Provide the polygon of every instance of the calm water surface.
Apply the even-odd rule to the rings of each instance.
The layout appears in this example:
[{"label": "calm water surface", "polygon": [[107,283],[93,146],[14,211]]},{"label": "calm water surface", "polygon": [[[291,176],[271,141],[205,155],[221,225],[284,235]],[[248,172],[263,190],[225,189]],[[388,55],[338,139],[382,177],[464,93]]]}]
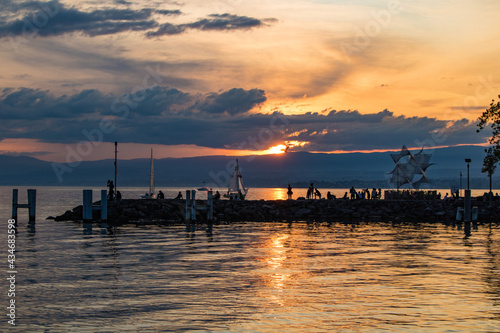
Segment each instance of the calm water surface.
[{"label": "calm water surface", "polygon": [[[500,228],[495,224],[480,225],[469,237],[464,237],[464,231],[456,227],[428,223],[391,225],[382,223],[340,224],[309,224],[245,223],[215,226],[213,235],[209,236],[201,228],[194,234],[187,234],[183,226],[161,226],[102,228],[96,224],[89,230],[79,224],[44,221],[46,216],[59,214],[81,202],[81,190],[66,188],[41,188],[38,193],[37,228],[29,228],[25,211],[21,213],[17,243],[17,276],[16,299],[19,331],[40,332],[78,331],[99,332],[175,331],[252,332],[500,332]],[[7,220],[10,214],[11,188],[0,188],[2,227],[5,238]],[[5,315],[0,327],[3,332],[9,327]],[[25,191],[20,189],[20,202],[25,202]],[[6,293],[2,292],[2,304],[7,305]],[[141,194],[140,188],[124,192]],[[5,251],[4,273],[7,268]]]}]

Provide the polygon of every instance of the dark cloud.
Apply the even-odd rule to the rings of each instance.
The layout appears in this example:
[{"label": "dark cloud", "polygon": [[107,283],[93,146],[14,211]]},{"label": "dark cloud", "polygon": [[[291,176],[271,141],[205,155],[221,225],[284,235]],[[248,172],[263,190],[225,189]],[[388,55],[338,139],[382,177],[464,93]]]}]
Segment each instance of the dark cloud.
[{"label": "dark cloud", "polygon": [[305,146],[292,148],[314,151],[389,149],[400,148],[404,143],[408,146],[435,146],[480,143],[484,142],[484,137],[476,133],[476,125],[469,120],[447,121],[433,118],[396,116],[388,110],[370,114],[361,114],[357,111],[331,111],[327,114],[321,113],[310,113],[294,115],[285,115],[279,112],[268,114],[248,112],[266,100],[264,91],[257,89],[247,90],[236,88],[217,93],[193,95],[170,87],[156,86],[151,88],[119,96],[103,93],[94,89],[82,91],[73,95],[54,95],[48,91],[25,88],[17,89],[3,89],[0,93],[0,130],[4,138],[32,138],[50,142],[77,142],[86,139],[84,131],[99,130],[102,119],[109,119],[114,129],[104,135],[103,141],[170,144],[191,144],[208,147],[258,150],[287,141],[297,141],[310,142]]},{"label": "dark cloud", "polygon": [[[133,94],[126,94],[121,96],[113,101],[115,103],[118,99],[120,103],[114,104],[117,108],[126,106],[130,111],[129,115],[131,118],[138,119],[150,116],[159,116],[163,114],[173,114],[185,110],[194,103],[196,97],[188,93],[183,92],[177,89],[157,86],[152,88],[139,91]],[[117,113],[116,108],[110,108],[104,113],[107,115],[116,115]]]},{"label": "dark cloud", "polygon": [[164,15],[169,15],[173,16],[180,15],[183,13],[179,10],[155,10],[155,14],[156,13]]},{"label": "dark cloud", "polygon": [[8,89],[4,89],[0,95],[0,117],[5,120],[25,120],[42,121],[51,118],[77,119],[79,116],[98,113],[99,114],[108,108],[111,101],[111,95],[105,95],[97,90],[84,90],[77,94],[70,96],[65,95],[59,96],[54,96],[50,92],[37,89],[21,88],[16,90]]},{"label": "dark cloud", "polygon": [[247,29],[260,26],[264,24],[261,20],[245,16],[232,15],[227,13],[223,14],[215,14],[209,15],[209,18],[202,19],[198,21],[188,24],[187,25],[189,28],[203,30],[228,30],[243,29]]},{"label": "dark cloud", "polygon": [[[69,8],[58,1],[41,2],[37,1],[31,1],[15,4],[10,0],[0,5],[2,12],[0,16],[0,38],[16,36],[32,37],[37,36],[47,37],[73,33],[81,33],[92,37],[95,36],[115,34],[128,31],[149,31],[145,34],[149,37],[179,34],[189,29],[206,30],[243,30],[262,26],[273,19],[261,20],[254,18],[229,14],[214,14],[195,22],[175,25],[170,23],[159,24],[153,15],[176,16],[183,13],[179,10],[144,8],[139,10],[131,9],[102,9],[90,11],[82,11],[74,7]],[[126,0],[119,3],[127,4]]]},{"label": "dark cloud", "polygon": [[240,113],[244,113],[252,109],[257,105],[266,101],[265,91],[258,89],[246,90],[239,88],[233,88],[233,89],[219,94],[215,93],[209,95],[204,102],[198,104],[197,107],[200,111],[217,114],[227,113],[231,115],[235,115]]},{"label": "dark cloud", "polygon": [[151,31],[146,34],[147,37],[157,37],[165,35],[173,35],[180,34],[184,32],[185,32],[186,28],[184,25],[176,25],[169,23],[164,23],[157,30],[153,32]]},{"label": "dark cloud", "polygon": [[74,8],[67,8],[58,2],[54,1],[43,5],[35,11],[28,14],[22,18],[7,22],[3,22],[0,26],[0,37],[5,37],[11,35],[16,35],[31,36],[35,35],[44,36],[51,36],[77,32],[92,36],[112,34],[127,31],[142,31],[154,28],[158,25],[154,20],[150,19],[153,13],[152,9],[133,10],[129,9],[115,9],[97,10],[90,12],[84,12]]},{"label": "dark cloud", "polygon": [[156,37],[166,35],[173,35],[182,33],[189,29],[204,30],[220,30],[218,31],[227,30],[225,31],[233,30],[244,30],[259,27],[266,25],[266,22],[275,22],[275,19],[269,19],[261,20],[245,16],[240,16],[226,13],[224,14],[212,14],[207,18],[196,21],[191,23],[174,25],[175,24],[167,23],[163,24],[155,31],[151,31],[146,34],[149,37]]}]

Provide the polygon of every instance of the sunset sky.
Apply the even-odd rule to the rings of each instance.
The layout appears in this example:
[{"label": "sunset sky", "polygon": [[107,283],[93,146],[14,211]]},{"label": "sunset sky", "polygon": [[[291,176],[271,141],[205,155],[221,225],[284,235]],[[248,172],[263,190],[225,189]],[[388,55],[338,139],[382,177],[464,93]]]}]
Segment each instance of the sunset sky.
[{"label": "sunset sky", "polygon": [[149,148],[153,146],[157,158],[208,155],[238,155],[280,151],[286,143],[292,151],[326,152],[399,150],[404,143],[409,147],[436,147],[485,143],[488,132],[476,134],[476,119],[500,93],[500,68],[497,64],[500,53],[500,2],[496,0],[421,0],[316,0],[126,1],[4,1],[0,2],[0,110],[1,116],[0,153],[27,155],[50,161],[69,162],[77,158],[92,160],[113,157],[113,141],[119,141],[121,159],[149,156]]}]

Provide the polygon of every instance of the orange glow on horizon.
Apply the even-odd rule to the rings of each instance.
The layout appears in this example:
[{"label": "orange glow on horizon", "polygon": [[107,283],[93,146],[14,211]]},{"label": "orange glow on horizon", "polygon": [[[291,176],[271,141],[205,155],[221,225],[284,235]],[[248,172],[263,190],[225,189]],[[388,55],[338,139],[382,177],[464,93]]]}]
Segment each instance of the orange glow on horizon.
[{"label": "orange glow on horizon", "polygon": [[287,147],[286,145],[282,144],[278,144],[278,145],[268,148],[268,149],[261,152],[262,155],[273,154],[284,154]]},{"label": "orange glow on horizon", "polygon": [[[293,151],[305,151],[312,153],[334,154],[351,153],[376,153],[395,152],[400,151],[400,147],[389,149],[357,150],[316,151],[303,149],[310,142],[287,141],[285,143],[276,145],[260,151],[202,147],[194,145],[185,145],[137,144],[129,143],[119,144],[120,150],[119,159],[124,160],[139,158],[148,158],[149,151],[153,147],[155,159],[192,157],[203,156],[243,156],[282,155],[286,153],[288,146]],[[0,141],[0,154],[11,155],[15,156],[19,155],[32,156],[45,161],[66,163],[70,152],[78,152],[80,148],[78,147],[79,143],[70,144],[58,143],[49,143],[43,142],[33,139],[4,139]],[[112,142],[103,142],[92,147],[88,154],[80,156],[82,160],[89,161],[108,159],[113,157],[114,145]],[[464,146],[469,146],[469,144],[459,144],[460,145],[442,145],[430,147],[424,147],[424,149],[433,149]],[[489,143],[485,142],[481,144],[470,144],[474,146],[482,146],[487,147]],[[409,151],[419,150],[423,147],[413,147],[408,147]],[[294,147],[302,148],[300,149],[295,150]]]},{"label": "orange glow on horizon", "polygon": [[[386,148],[388,149],[383,149],[361,150],[345,150],[323,151],[307,151],[310,153],[336,154],[360,153],[376,153],[393,152],[397,152],[401,150],[401,148],[390,148],[392,149]],[[419,147],[407,147],[407,149],[411,151],[418,150],[424,148],[424,150],[456,147],[469,146],[481,146],[488,147],[490,143],[487,142],[483,143],[468,144],[446,145],[438,145],[430,147],[429,146]]]}]

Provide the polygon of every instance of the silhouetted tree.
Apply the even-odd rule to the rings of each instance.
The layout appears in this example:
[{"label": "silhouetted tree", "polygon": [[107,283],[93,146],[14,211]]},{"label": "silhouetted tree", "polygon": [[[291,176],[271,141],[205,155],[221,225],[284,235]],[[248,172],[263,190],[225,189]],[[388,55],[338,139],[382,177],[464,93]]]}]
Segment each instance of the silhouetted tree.
[{"label": "silhouetted tree", "polygon": [[482,173],[487,173],[490,179],[490,195],[492,190],[491,185],[492,187],[492,182],[491,178],[496,168],[498,160],[495,157],[493,153],[492,154],[493,148],[491,147],[485,150],[487,154],[483,161],[483,166],[481,170]]},{"label": "silhouetted tree", "polygon": [[[487,154],[483,161],[483,165],[482,172],[487,172],[489,176],[493,174],[497,164],[500,160],[500,102],[496,102],[493,99],[490,106],[478,119],[478,124],[476,125],[480,128],[476,131],[479,132],[489,125],[492,130],[492,135],[488,140],[493,146],[486,150]],[[500,94],[498,97],[500,98]]]}]

